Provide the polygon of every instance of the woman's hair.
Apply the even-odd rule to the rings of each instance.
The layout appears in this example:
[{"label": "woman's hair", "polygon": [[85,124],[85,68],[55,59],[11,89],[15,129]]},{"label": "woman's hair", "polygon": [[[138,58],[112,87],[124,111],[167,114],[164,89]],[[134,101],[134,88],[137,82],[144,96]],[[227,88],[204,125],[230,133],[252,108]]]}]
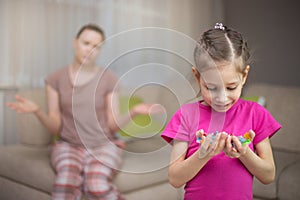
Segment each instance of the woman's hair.
[{"label": "woman's hair", "polygon": [[250,53],[248,48],[247,43],[240,33],[234,30],[227,27],[220,23],[216,23],[214,28],[204,32],[201,37],[197,42],[194,52],[194,58],[196,67],[199,73],[200,72],[210,67],[215,67],[217,63],[224,62],[229,64],[233,64],[239,72],[243,73],[246,67],[249,63]]},{"label": "woman's hair", "polygon": [[104,42],[105,38],[105,35],[103,29],[101,28],[96,24],[88,23],[90,24],[87,24],[81,27],[76,36],[77,40],[80,37],[81,33],[85,30],[92,30],[100,34],[101,34],[101,35],[103,39]]}]

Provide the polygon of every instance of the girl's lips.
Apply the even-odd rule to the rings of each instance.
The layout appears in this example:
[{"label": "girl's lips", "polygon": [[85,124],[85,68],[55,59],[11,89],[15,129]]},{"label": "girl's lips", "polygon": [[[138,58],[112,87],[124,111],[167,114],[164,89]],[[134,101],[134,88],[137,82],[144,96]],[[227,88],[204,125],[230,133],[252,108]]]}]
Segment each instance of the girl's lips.
[{"label": "girl's lips", "polygon": [[223,110],[221,111],[227,110],[230,106],[232,104],[229,103],[227,104],[221,104],[223,105],[218,104],[214,104],[214,106],[212,107],[214,107],[218,110]]}]

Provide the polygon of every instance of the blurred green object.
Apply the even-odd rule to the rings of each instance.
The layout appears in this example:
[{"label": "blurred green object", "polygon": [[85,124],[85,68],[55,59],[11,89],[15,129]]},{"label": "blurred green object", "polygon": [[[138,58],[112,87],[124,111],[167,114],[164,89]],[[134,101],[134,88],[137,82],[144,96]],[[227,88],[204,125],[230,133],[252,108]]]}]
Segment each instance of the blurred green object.
[{"label": "blurred green object", "polygon": [[241,98],[245,100],[247,100],[251,101],[256,102],[261,105],[265,107],[266,107],[266,99],[262,96],[242,96]]},{"label": "blurred green object", "polygon": [[[120,136],[125,137],[142,137],[142,134],[152,135],[158,133],[160,133],[164,128],[164,126],[156,120],[151,118],[149,115],[138,115],[131,119],[131,120],[128,124],[121,128],[119,132]],[[125,114],[136,105],[140,103],[144,103],[142,99],[136,96],[130,96],[132,97],[124,96],[120,96],[120,112],[121,114]]]},{"label": "blurred green object", "polygon": [[[160,133],[164,128],[163,124],[151,119],[152,118],[148,115],[138,115],[133,118],[130,122],[120,129],[119,134],[119,136],[127,138],[132,137],[142,137],[142,134],[153,135],[157,133]],[[130,96],[132,97],[124,96],[120,96],[119,98],[120,108],[120,112],[121,114],[125,114],[136,105],[144,102],[142,99],[136,96]],[[59,134],[54,134],[53,139],[54,142],[59,140]]]},{"label": "blurred green object", "polygon": [[53,137],[53,142],[55,142],[59,140],[59,134],[54,134]]}]

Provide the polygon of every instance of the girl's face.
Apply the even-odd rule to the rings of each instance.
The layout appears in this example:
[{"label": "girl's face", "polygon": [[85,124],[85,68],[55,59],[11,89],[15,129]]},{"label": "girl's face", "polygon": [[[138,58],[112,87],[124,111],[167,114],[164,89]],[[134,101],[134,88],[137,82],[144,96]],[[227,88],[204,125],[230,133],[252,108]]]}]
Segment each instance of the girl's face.
[{"label": "girl's face", "polygon": [[246,80],[249,69],[248,65],[244,74],[237,72],[236,67],[232,65],[224,65],[220,64],[215,68],[207,70],[201,73],[201,75],[195,76],[200,88],[202,96],[204,100],[204,103],[212,107],[215,111],[220,112],[225,112],[229,110],[237,101],[241,97],[242,88]]},{"label": "girl's face", "polygon": [[97,32],[93,30],[85,29],[80,35],[78,39],[77,37],[74,41],[75,57],[76,61],[80,64],[94,64],[98,55],[99,55],[100,49],[100,45],[103,40],[103,39],[102,35]]}]

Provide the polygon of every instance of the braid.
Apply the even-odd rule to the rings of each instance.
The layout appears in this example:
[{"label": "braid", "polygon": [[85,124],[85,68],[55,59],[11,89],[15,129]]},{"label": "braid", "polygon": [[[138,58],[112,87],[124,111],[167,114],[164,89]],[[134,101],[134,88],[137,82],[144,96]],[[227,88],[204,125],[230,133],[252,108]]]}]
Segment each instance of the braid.
[{"label": "braid", "polygon": [[243,38],[240,33],[221,24],[216,24],[215,28],[209,30],[204,32],[201,37],[198,41],[196,47],[194,51],[194,56],[197,69],[200,71],[208,65],[207,61],[210,60],[214,62],[227,62],[234,63],[238,68],[238,70],[242,72],[249,63],[250,54],[247,43]]}]

